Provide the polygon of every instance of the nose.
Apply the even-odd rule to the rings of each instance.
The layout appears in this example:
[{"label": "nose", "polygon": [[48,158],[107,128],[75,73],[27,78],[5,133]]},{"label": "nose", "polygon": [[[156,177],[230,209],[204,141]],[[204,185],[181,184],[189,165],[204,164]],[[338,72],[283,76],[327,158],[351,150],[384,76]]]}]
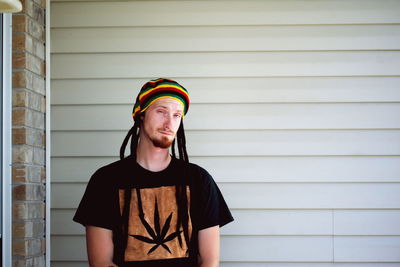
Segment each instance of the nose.
[{"label": "nose", "polygon": [[164,127],[168,129],[171,129],[172,127],[172,125],[173,115],[169,113],[165,116],[164,125]]}]

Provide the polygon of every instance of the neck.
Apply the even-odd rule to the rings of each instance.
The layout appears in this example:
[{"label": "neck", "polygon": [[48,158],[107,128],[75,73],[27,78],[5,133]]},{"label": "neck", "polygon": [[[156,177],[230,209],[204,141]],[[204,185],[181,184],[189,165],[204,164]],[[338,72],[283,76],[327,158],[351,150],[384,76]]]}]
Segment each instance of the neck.
[{"label": "neck", "polygon": [[155,147],[151,142],[146,139],[141,139],[139,141],[136,153],[136,160],[139,165],[146,169],[150,171],[156,172],[164,170],[169,164],[171,160],[171,156],[170,156],[168,148],[163,148]]}]

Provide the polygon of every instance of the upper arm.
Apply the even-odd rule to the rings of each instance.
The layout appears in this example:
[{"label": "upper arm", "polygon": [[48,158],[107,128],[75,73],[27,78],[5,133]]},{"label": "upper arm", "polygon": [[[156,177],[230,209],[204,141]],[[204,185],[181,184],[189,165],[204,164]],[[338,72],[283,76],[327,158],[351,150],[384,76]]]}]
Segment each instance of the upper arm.
[{"label": "upper arm", "polygon": [[112,263],[113,253],[114,248],[112,238],[112,231],[108,229],[92,226],[86,226],[86,234],[87,250],[89,263],[91,267],[104,266],[116,266]]},{"label": "upper arm", "polygon": [[199,258],[200,266],[204,265],[205,266],[218,266],[219,261],[220,249],[220,239],[219,224],[199,231],[198,236],[199,254]]}]

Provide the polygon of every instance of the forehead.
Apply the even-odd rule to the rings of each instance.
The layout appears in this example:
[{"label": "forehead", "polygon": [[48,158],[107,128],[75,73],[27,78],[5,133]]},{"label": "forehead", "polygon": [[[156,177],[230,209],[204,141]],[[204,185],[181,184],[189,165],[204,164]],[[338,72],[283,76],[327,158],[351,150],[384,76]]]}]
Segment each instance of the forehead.
[{"label": "forehead", "polygon": [[160,107],[163,107],[169,109],[173,111],[178,111],[183,112],[183,104],[179,101],[175,99],[171,98],[161,98],[157,100],[154,103],[149,106],[149,109]]}]

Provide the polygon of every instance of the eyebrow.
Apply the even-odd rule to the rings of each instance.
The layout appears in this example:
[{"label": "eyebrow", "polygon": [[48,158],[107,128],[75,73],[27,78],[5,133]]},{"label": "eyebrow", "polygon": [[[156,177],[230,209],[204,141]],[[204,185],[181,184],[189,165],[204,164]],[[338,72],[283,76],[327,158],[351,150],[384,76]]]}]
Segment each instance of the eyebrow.
[{"label": "eyebrow", "polygon": [[[158,105],[154,108],[161,108],[168,109],[168,107],[163,105]],[[182,114],[183,114],[183,110],[179,109],[175,112]]]}]

